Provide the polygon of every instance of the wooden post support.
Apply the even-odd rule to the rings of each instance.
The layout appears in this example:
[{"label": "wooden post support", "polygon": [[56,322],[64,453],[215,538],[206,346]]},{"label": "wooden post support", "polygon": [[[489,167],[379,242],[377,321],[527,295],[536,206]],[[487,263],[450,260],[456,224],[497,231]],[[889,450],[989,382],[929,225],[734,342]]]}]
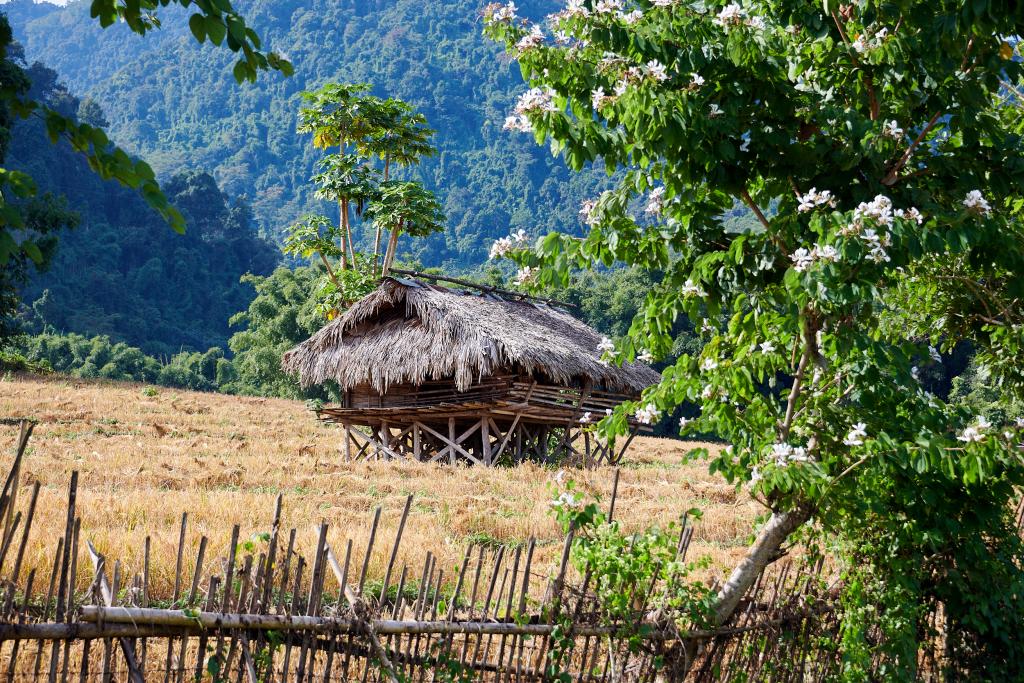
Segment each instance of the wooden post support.
[{"label": "wooden post support", "polygon": [[491,448],[489,432],[489,420],[485,414],[481,419],[480,423],[482,451],[482,458],[486,466],[492,466],[491,453]]},{"label": "wooden post support", "polygon": [[456,463],[456,454],[454,446],[456,444],[455,427],[455,419],[450,417],[448,420],[449,441],[451,445],[449,454],[450,458],[450,464],[453,465]]},{"label": "wooden post support", "polygon": [[344,440],[344,449],[346,462],[352,462],[352,453],[351,448],[352,444],[351,425],[349,422],[344,422],[344,431],[345,435]]},{"label": "wooden post support", "polygon": [[421,460],[421,442],[420,425],[418,422],[414,422],[412,429],[413,441],[413,456],[417,461]]}]

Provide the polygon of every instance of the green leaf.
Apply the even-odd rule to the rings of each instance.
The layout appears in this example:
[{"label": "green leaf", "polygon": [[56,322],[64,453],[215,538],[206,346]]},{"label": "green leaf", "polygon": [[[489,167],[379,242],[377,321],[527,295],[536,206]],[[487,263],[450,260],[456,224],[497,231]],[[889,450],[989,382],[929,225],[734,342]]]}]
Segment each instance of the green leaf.
[{"label": "green leaf", "polygon": [[216,45],[221,45],[227,32],[227,28],[223,21],[220,17],[210,16],[205,19],[205,28],[211,42]]},{"label": "green leaf", "polygon": [[44,261],[43,255],[38,246],[34,242],[26,240],[21,243],[21,248],[33,261],[37,265],[42,265]]},{"label": "green leaf", "polygon": [[199,43],[204,43],[207,37],[206,20],[202,14],[196,13],[189,18],[189,28]]},{"label": "green leaf", "polygon": [[248,68],[246,62],[243,60],[238,60],[233,69],[233,75],[237,83],[240,84],[245,81],[248,75]]}]

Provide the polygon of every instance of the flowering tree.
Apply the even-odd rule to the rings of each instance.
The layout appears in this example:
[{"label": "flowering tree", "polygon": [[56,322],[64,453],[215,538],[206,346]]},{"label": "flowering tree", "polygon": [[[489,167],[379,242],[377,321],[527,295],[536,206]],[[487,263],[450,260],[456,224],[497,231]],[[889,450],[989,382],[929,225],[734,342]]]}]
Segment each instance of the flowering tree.
[{"label": "flowering tree", "polygon": [[[885,661],[873,675],[914,677],[918,648],[940,603],[949,654],[966,671],[986,669],[989,676],[1020,675],[1021,647],[1010,634],[1022,622],[1020,548],[1010,511],[1015,487],[1024,483],[1020,444],[1024,423],[991,424],[928,395],[916,380],[916,366],[942,361],[939,351],[970,339],[1009,394],[1021,392],[1024,278],[1024,233],[1019,224],[1024,158],[1015,86],[1022,74],[1013,36],[1024,34],[1024,9],[1006,1],[751,0],[742,4],[675,0],[573,0],[539,25],[518,17],[514,3],[486,8],[487,33],[507,46],[530,86],[504,124],[507,129],[531,133],[577,169],[597,160],[621,174],[617,187],[584,204],[579,214],[587,227],[582,239],[551,233],[529,248],[512,236],[493,250],[520,263],[520,278],[542,286],[566,282],[570,269],[624,263],[665,272],[624,340],[603,350],[608,362],[662,357],[670,350],[672,322],[683,314],[707,331],[703,351],[681,356],[639,403],[604,419],[598,427],[610,438],[626,429],[626,409],[648,422],[685,401],[701,406],[700,418],[680,423],[681,433],[715,433],[732,445],[709,462],[710,469],[749,491],[770,510],[746,555],[717,592],[711,622],[725,623],[761,569],[779,556],[798,531],[808,544],[826,543],[843,568],[843,649],[852,679],[866,674],[872,657]],[[719,217],[738,203],[747,206],[760,224],[757,230],[729,232]]]}]

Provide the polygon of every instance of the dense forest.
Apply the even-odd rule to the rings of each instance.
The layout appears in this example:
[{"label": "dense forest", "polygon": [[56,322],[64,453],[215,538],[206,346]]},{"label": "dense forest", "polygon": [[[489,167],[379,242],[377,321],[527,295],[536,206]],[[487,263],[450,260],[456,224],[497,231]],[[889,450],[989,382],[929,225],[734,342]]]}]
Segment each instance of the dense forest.
[{"label": "dense forest", "polygon": [[[65,206],[77,216],[77,227],[59,232],[52,262],[21,289],[23,327],[30,333],[50,329],[111,337],[141,348],[149,354],[166,356],[184,349],[199,350],[226,345],[229,334],[228,318],[246,306],[253,296],[252,287],[239,281],[244,273],[268,274],[280,259],[277,247],[255,235],[250,209],[242,199],[229,200],[208,173],[183,170],[164,180],[164,190],[186,217],[190,227],[183,236],[172,231],[136,194],[112,182],[102,182],[66,144],[50,145],[40,119],[30,118],[14,124],[6,161],[12,167],[30,173],[43,191],[66,199]],[[29,95],[64,114],[101,124],[103,114],[93,100],[79,100],[61,83],[57,74],[41,63],[21,63],[32,85]]]},{"label": "dense forest", "polygon": [[[453,1],[393,0],[249,0],[239,3],[240,10],[270,45],[288,55],[296,70],[291,78],[265,78],[254,84],[236,85],[231,75],[231,56],[210,46],[195,46],[183,17],[167,11],[163,28],[142,38],[117,25],[105,30],[88,20],[88,2],[79,1],[62,8],[19,0],[3,6],[29,60],[42,60],[56,71],[71,91],[95,100],[109,121],[113,139],[148,160],[162,177],[186,168],[208,170],[228,195],[246,197],[261,232],[277,237],[288,223],[317,204],[309,181],[318,155],[295,129],[301,92],[331,82],[370,82],[376,95],[402,98],[423,114],[436,133],[438,152],[409,173],[438,194],[450,224],[444,233],[414,243],[412,256],[425,264],[461,269],[482,263],[492,240],[520,227],[533,236],[554,229],[578,231],[578,205],[606,180],[602,168],[576,175],[529,138],[502,131],[502,123],[522,86],[517,67],[481,34],[480,6]],[[536,16],[559,4],[551,0],[528,0],[521,11]]]}]

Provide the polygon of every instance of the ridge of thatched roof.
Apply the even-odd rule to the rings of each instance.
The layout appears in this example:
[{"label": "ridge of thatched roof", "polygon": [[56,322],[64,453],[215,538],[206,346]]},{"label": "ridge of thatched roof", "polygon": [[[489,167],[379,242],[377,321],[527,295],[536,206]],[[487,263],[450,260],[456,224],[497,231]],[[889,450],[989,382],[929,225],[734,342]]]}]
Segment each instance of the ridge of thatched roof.
[{"label": "ridge of thatched roof", "polygon": [[542,304],[505,299],[494,295],[460,291],[418,281],[384,277],[379,287],[282,358],[282,369],[298,376],[304,388],[334,380],[345,389],[367,382],[383,394],[391,385],[454,378],[458,390],[464,390],[483,377],[502,371],[515,370],[565,385],[588,379],[607,390],[634,394],[659,380],[659,374],[643,363],[626,363],[619,367],[602,364],[597,348],[602,335],[564,311]]}]

